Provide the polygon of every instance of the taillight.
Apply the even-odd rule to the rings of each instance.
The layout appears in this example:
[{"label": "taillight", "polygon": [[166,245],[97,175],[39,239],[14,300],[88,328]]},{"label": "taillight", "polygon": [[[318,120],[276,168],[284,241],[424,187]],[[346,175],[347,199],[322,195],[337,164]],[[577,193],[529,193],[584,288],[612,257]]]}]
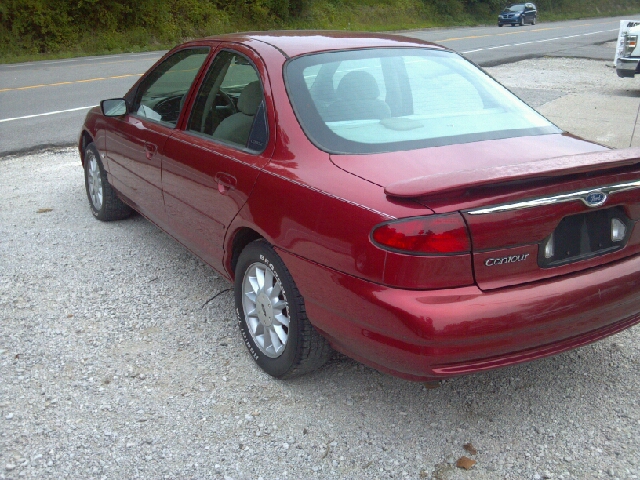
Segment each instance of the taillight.
[{"label": "taillight", "polygon": [[471,249],[468,232],[462,216],[456,212],[452,214],[436,215],[417,217],[412,217],[383,223],[375,227],[372,232],[372,238],[375,244],[383,248],[404,253],[424,255],[453,254],[469,253]]},{"label": "taillight", "polygon": [[627,35],[625,38],[625,43],[624,52],[624,56],[631,55],[635,49],[637,45],[637,42],[638,36]]}]

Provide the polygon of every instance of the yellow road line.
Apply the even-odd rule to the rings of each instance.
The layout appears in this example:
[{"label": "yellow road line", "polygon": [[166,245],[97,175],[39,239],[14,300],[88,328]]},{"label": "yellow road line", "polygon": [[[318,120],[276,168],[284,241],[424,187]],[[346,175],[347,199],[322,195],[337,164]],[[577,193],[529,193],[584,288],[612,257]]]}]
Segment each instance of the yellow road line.
[{"label": "yellow road line", "polygon": [[[164,53],[150,52],[151,53],[135,54],[121,54],[110,56],[105,56],[100,58],[94,57],[84,58],[86,57],[78,57],[66,59],[52,60],[47,60],[10,64],[4,66],[8,68],[15,68],[27,66],[44,66],[48,69],[61,68],[90,67],[97,65],[101,65],[134,62],[139,61],[139,57],[155,59],[153,57],[161,58]],[[112,59],[130,55],[138,58],[118,60],[114,60]],[[75,62],[82,61],[86,63],[75,64]],[[110,60],[108,61],[97,61],[102,59]]]},{"label": "yellow road line", "polygon": [[[63,69],[78,68],[89,67],[93,67],[101,65],[111,65],[115,64],[126,63],[139,62],[139,59],[132,59],[128,60],[116,60],[103,62],[87,63],[77,64],[71,63],[61,63],[67,60],[60,61],[61,64],[55,64],[56,61],[39,61],[30,63],[29,65],[41,66],[42,65],[44,69],[48,70],[65,68]],[[28,64],[9,64],[8,67],[24,66]],[[74,61],[77,59],[69,59]]]},{"label": "yellow road line", "polygon": [[0,89],[0,92],[15,91],[26,90],[38,88],[57,86],[68,85],[80,83],[86,83],[90,82],[124,78],[131,77],[139,77],[143,74],[126,74],[122,75],[107,77],[100,77],[73,81],[69,81],[59,82],[48,84],[42,84],[20,87],[8,88]]},{"label": "yellow road line", "polygon": [[594,24],[588,23],[586,24],[582,24],[569,26],[557,27],[552,27],[532,29],[522,30],[515,31],[495,34],[479,35],[468,36],[464,37],[454,37],[445,39],[433,40],[434,43],[443,42],[453,41],[482,38],[502,36],[518,34],[534,32],[546,31],[550,30],[572,28],[586,26],[590,26]]}]

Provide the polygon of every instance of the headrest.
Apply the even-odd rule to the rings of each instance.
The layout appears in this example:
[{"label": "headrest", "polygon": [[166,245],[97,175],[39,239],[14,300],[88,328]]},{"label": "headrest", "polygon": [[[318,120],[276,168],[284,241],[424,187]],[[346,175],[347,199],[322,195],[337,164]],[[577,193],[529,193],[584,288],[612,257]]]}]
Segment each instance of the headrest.
[{"label": "headrest", "polygon": [[263,98],[262,88],[259,81],[255,81],[245,86],[239,97],[237,106],[239,111],[247,115],[251,116],[255,115]]},{"label": "headrest", "polygon": [[338,98],[344,101],[363,100],[372,100],[377,99],[380,93],[376,80],[370,73],[360,70],[356,70],[346,74],[340,81],[336,91]]}]

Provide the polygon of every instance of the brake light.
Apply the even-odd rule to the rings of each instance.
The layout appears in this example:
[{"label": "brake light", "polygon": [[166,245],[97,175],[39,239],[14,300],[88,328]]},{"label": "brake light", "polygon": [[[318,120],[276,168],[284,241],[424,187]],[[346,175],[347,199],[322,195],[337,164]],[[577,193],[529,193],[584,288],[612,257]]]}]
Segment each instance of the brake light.
[{"label": "brake light", "polygon": [[404,253],[429,255],[427,254],[454,254],[469,253],[471,249],[469,236],[466,225],[461,215],[457,213],[449,214],[407,218],[384,223],[375,227],[372,232],[372,238],[375,244],[383,248]]}]

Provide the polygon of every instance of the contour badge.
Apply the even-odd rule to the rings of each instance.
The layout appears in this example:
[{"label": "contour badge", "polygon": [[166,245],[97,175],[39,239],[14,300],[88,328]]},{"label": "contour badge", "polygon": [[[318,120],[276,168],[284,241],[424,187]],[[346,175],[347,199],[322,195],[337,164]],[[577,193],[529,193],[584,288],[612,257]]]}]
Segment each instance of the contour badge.
[{"label": "contour badge", "polygon": [[507,264],[512,263],[521,262],[525,260],[530,255],[528,253],[524,254],[497,258],[490,258],[485,261],[485,266],[491,267],[492,266]]}]

